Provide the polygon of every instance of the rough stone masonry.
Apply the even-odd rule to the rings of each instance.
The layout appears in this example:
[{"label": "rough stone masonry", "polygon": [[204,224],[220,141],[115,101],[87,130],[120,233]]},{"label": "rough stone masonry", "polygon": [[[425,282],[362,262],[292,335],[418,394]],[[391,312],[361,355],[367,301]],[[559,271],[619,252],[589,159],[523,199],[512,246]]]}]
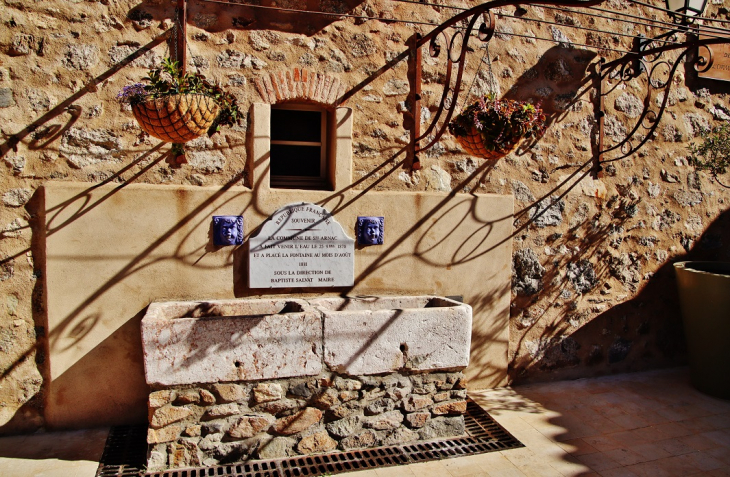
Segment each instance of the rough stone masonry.
[{"label": "rough stone masonry", "polygon": [[215,465],[255,459],[266,459],[398,444],[461,435],[465,432],[463,415],[466,410],[466,380],[462,372],[442,372],[417,374],[393,373],[377,376],[346,376],[325,371],[318,376],[254,382],[236,382],[186,386],[171,386],[154,390],[149,397],[149,448],[148,471],[176,468]]}]

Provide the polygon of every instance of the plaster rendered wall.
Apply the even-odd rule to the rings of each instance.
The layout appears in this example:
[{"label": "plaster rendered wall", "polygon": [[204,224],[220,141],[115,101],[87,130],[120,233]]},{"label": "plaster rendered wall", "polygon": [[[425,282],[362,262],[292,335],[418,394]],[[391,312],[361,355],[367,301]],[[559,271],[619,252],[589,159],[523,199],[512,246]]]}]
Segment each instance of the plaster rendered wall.
[{"label": "plaster rendered wall", "polygon": [[[407,137],[401,122],[408,86],[404,61],[359,91],[345,105],[353,109],[352,184],[343,194],[261,196],[251,176],[251,117],[215,136],[188,143],[187,164],[178,165],[168,155],[169,147],[143,134],[128,111],[113,100],[122,86],[137,81],[169,51],[157,38],[172,25],[174,2],[163,0],[43,1],[0,0],[0,197],[0,432],[17,432],[72,419],[53,410],[85,403],[116,413],[122,404],[95,400],[113,390],[105,380],[90,388],[61,387],[65,378],[108,373],[102,363],[120,364],[126,374],[141,366],[131,351],[139,313],[149,300],[210,291],[208,298],[246,295],[235,287],[241,262],[221,251],[205,253],[208,216],[229,198],[237,196],[236,209],[245,211],[248,227],[288,200],[306,197],[342,214],[347,224],[376,193],[386,193],[376,206],[405,212],[408,207],[427,212],[428,193],[514,194],[512,298],[510,303],[508,371],[517,382],[595,375],[685,363],[671,262],[682,257],[728,259],[727,190],[687,164],[687,146],[704,130],[730,119],[727,83],[697,79],[690,64],[681,65],[671,82],[666,110],[654,135],[633,156],[605,165],[604,178],[571,186],[563,180],[593,156],[595,92],[588,75],[601,55],[611,61],[620,55],[608,49],[630,49],[634,34],[654,36],[662,31],[606,18],[530,6],[497,8],[497,32],[486,50],[476,43],[467,63],[464,82],[472,96],[489,92],[489,73],[482,59],[490,58],[499,97],[541,99],[551,121],[544,137],[494,164],[466,156],[448,134],[420,158],[424,169],[412,172],[400,166]],[[233,91],[245,112],[261,100],[254,79],[296,66],[336,76],[351,89],[403,50],[412,33],[425,33],[456,13],[446,6],[377,1],[321,2],[322,9],[377,18],[283,16],[266,18],[256,9],[191,1],[187,40],[191,65]],[[646,75],[620,84],[607,96],[606,138],[609,146],[629,134],[643,106],[655,108],[665,93],[648,93]],[[55,275],[59,287],[77,283],[74,299],[58,307],[52,297],[52,261],[46,262],[46,239],[51,250],[73,228],[93,216],[100,225],[94,239],[76,244],[87,258],[72,265],[80,272]],[[431,59],[425,52],[421,120],[425,126],[438,105],[444,81],[444,59]],[[358,286],[368,290],[440,293],[439,289],[416,290],[396,272],[382,278],[368,275]],[[64,208],[58,204],[82,191],[110,196],[66,226],[56,229],[53,214],[69,217],[85,207],[86,192]],[[665,14],[621,0],[606,0],[602,9],[668,22]],[[473,366],[476,386],[502,383],[504,369]],[[490,301],[489,289],[474,279],[463,294],[476,309]],[[436,213],[463,215],[473,196],[456,196]],[[129,391],[122,402],[140,402],[141,375],[124,374]],[[173,273],[179,269],[196,271],[202,278],[182,291]],[[102,319],[96,307],[114,294],[119,314]],[[721,0],[709,0],[706,15],[728,20],[728,10]],[[120,272],[125,278],[117,288],[96,297],[96,291]],[[51,181],[83,183],[49,190],[50,206],[41,188]],[[131,183],[143,183],[145,198],[131,201]],[[541,218],[530,220],[535,214],[551,197],[558,202]],[[141,281],[119,296],[128,274]],[[431,273],[434,288],[451,286]],[[410,242],[411,262],[423,265]],[[97,217],[101,210],[115,211],[110,217]],[[449,5],[469,7],[474,3],[456,1]],[[146,266],[140,267],[132,260],[141,255]],[[139,52],[130,65],[123,60]]]},{"label": "plaster rendered wall", "polygon": [[[461,295],[473,308],[473,333],[471,359],[466,375],[480,387],[504,385],[507,381],[508,324],[512,205],[511,196],[392,192],[375,192],[362,195],[355,191],[338,194],[308,191],[280,191],[256,193],[244,188],[138,185],[98,187],[92,190],[87,183],[50,182],[45,185],[47,248],[46,270],[50,377],[45,411],[46,423],[55,427],[89,426],[146,419],[148,388],[144,381],[139,323],[150,301],[213,299],[253,296],[314,296],[344,292],[349,295]],[[386,216],[385,245],[355,249],[355,287],[336,291],[291,289],[253,290],[248,287],[247,247],[213,247],[211,227],[213,215],[244,215],[246,240],[270,214],[285,204],[310,200],[328,209],[352,237],[358,214]]]}]

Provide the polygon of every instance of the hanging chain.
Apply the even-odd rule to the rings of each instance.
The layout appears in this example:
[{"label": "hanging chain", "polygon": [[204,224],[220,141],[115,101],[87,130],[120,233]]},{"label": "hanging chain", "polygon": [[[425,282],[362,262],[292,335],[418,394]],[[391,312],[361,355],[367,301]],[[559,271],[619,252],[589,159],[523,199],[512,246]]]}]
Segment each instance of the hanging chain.
[{"label": "hanging chain", "polygon": [[490,96],[496,96],[497,90],[497,86],[495,77],[493,73],[492,66],[491,55],[489,51],[489,42],[487,42],[486,45],[485,53],[487,57],[488,81],[488,86]]},{"label": "hanging chain", "polygon": [[179,58],[178,53],[178,35],[180,30],[179,23],[180,11],[176,6],[175,11],[175,16],[172,29],[172,33],[170,38],[170,42],[172,45],[171,51],[172,49],[172,56],[177,62]]},{"label": "hanging chain", "polygon": [[189,64],[192,64],[193,68],[194,68],[196,73],[200,74],[200,70],[196,62],[189,42],[186,41],[185,44],[186,49],[189,55]]},{"label": "hanging chain", "polygon": [[[176,8],[175,19],[173,27],[174,38],[173,49],[174,58],[179,61],[178,35],[184,30],[181,18],[181,12],[179,8]],[[190,43],[183,39],[183,44],[185,49],[189,55],[189,61],[187,63],[192,65],[196,72],[200,74],[200,70],[194,60],[194,58]],[[188,66],[180,64],[180,68],[184,69]]]},{"label": "hanging chain", "polygon": [[[185,71],[186,65],[183,64],[179,55],[178,41],[180,36],[184,30],[181,24],[181,19],[182,13],[179,7],[176,6],[175,11],[175,17],[173,27],[173,34],[171,39],[172,43],[172,52],[174,61],[179,62],[180,71]],[[173,143],[171,150],[175,165],[179,166],[187,162],[185,158],[185,143]],[[184,41],[185,45],[188,42]]]},{"label": "hanging chain", "polygon": [[494,94],[493,87],[493,82],[494,80],[491,69],[491,61],[489,53],[489,43],[486,43],[485,51],[476,69],[473,80],[469,88],[464,96],[462,100],[462,104],[460,110],[463,110],[465,105],[468,101],[471,96],[473,90],[479,75],[480,70],[486,55],[489,72],[489,79],[488,86],[490,94]]}]

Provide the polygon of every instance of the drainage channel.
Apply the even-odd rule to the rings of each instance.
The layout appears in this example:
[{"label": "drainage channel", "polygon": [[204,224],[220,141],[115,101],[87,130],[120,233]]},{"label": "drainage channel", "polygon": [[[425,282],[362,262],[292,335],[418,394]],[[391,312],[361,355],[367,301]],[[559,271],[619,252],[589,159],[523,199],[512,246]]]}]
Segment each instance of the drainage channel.
[{"label": "drainage channel", "polygon": [[146,426],[123,426],[111,428],[96,477],[306,477],[310,477],[383,467],[402,465],[459,457],[523,447],[521,443],[488,415],[481,407],[469,399],[465,418],[466,436],[401,445],[373,448],[308,456],[299,456],[281,459],[254,461],[236,464],[148,473],[143,472],[146,456]]},{"label": "drainage channel", "polygon": [[143,475],[146,465],[147,443],[147,425],[142,426],[120,426],[112,427],[108,436],[97,473],[95,477],[137,477]]}]

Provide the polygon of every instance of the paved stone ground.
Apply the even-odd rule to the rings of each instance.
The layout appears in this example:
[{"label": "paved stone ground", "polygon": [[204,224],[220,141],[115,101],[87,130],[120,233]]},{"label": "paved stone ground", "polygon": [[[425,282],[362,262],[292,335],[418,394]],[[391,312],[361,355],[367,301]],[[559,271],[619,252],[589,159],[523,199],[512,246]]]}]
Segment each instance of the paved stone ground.
[{"label": "paved stone ground", "polygon": [[395,476],[401,477],[540,476],[643,476],[652,477],[697,475],[716,476],[730,476],[730,401],[719,400],[702,394],[690,387],[687,367],[665,370],[628,374],[592,379],[539,384],[474,392],[469,395],[525,445],[525,448],[397,468],[358,472],[352,477]]},{"label": "paved stone ground", "polygon": [[[350,473],[354,477],[376,477],[565,476],[649,476],[653,477],[698,475],[713,476],[730,476],[730,402],[709,397],[690,387],[687,368],[672,369],[607,377],[470,392],[471,397],[482,406],[499,422],[525,444],[525,448],[401,467],[395,467]],[[46,476],[93,476],[104,445],[107,430],[101,429],[0,438],[0,475],[5,477]]]},{"label": "paved stone ground", "polygon": [[109,430],[107,428],[74,431],[41,433],[29,435],[4,437],[0,438],[0,475],[4,477],[81,477],[94,476],[98,467],[98,462],[101,457]]}]

